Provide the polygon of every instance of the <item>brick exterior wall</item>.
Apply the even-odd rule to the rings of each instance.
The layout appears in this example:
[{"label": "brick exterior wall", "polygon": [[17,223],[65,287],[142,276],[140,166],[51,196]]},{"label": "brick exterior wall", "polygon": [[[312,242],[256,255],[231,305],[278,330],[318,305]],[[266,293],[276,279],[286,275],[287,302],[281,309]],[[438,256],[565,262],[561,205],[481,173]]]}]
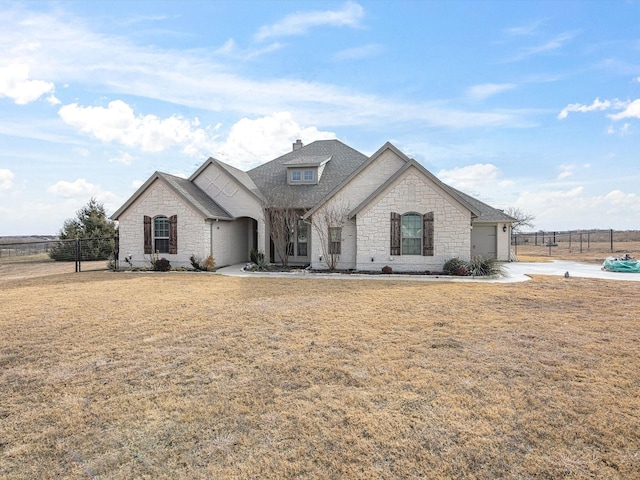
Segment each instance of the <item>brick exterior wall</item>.
[{"label": "brick exterior wall", "polygon": [[178,254],[172,255],[163,253],[159,256],[169,259],[172,267],[187,266],[191,265],[189,258],[192,254],[205,258],[209,253],[210,244],[209,239],[210,232],[209,225],[199,213],[187,206],[160,180],[155,180],[119,218],[120,250],[120,259],[121,267],[126,267],[125,256],[131,255],[133,266],[140,267],[150,267],[150,255],[144,255],[144,234],[143,219],[145,215],[151,217],[177,215],[178,229]]}]

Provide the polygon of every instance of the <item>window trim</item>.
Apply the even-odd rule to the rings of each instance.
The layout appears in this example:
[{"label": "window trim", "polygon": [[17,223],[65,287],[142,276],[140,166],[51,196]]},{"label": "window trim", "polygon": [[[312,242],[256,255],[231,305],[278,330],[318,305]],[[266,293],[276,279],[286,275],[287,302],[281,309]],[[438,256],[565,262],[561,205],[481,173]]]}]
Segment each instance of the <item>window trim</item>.
[{"label": "window trim", "polygon": [[[170,253],[169,252],[170,226],[170,218],[163,215],[159,215],[153,218],[153,248],[154,252],[166,254]],[[158,248],[158,241],[162,241],[162,248]],[[162,222],[162,228],[160,232],[158,227],[160,222]]]},{"label": "window trim", "polygon": [[[421,255],[423,250],[422,246],[423,238],[423,217],[421,214],[414,212],[406,212],[401,217],[401,241],[400,243],[402,256],[415,255]],[[415,233],[415,236],[411,236],[405,235],[405,231],[410,227],[415,229],[415,225],[405,225],[405,219],[409,219],[411,217],[413,222],[417,222],[419,226]],[[409,249],[405,244],[405,240],[412,240],[414,244],[411,252],[407,253],[405,249]],[[415,241],[418,240],[418,244],[416,249]]]},{"label": "window trim", "polygon": [[[434,245],[434,212],[430,211],[422,215],[416,212],[406,212],[402,216],[400,213],[390,212],[390,256],[412,255],[434,256],[435,252]],[[421,245],[420,253],[412,254],[403,253],[403,243],[402,220],[404,215],[420,215],[422,228]],[[409,237],[414,239],[419,237]]]},{"label": "window trim", "polygon": [[[329,243],[328,248],[328,253],[331,255],[341,255],[342,231],[342,227],[336,227],[328,226],[328,239]],[[333,239],[337,237],[337,239]],[[331,234],[334,233],[334,235]]]},{"label": "window trim", "polygon": [[300,167],[296,168],[289,168],[287,174],[287,178],[288,184],[293,185],[314,185],[318,183],[318,168]]},{"label": "window trim", "polygon": [[[178,238],[177,215],[173,215],[168,217],[165,215],[158,215],[153,218],[144,214],[143,219],[143,234],[144,254],[153,254],[156,250],[156,238],[161,239],[168,239],[168,251],[159,253],[178,254]],[[155,232],[155,220],[160,218],[167,218],[168,222],[168,237],[160,236],[156,237]]]}]

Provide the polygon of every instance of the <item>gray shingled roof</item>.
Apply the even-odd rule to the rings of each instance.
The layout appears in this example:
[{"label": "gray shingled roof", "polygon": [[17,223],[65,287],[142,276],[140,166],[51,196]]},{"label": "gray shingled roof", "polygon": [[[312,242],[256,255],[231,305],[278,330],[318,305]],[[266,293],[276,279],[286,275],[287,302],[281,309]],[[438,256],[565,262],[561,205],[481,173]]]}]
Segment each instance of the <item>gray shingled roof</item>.
[{"label": "gray shingled roof", "polygon": [[[280,205],[285,205],[297,206],[301,208],[312,208],[363,163],[369,160],[367,156],[337,140],[320,140],[298,149],[257,167],[247,172],[249,176],[264,195],[268,196],[274,192],[278,192],[274,200]],[[317,185],[289,185],[287,177],[287,166],[295,165],[303,159],[308,161],[309,157],[317,159],[331,157],[331,160],[327,162],[321,177]]]},{"label": "gray shingled roof", "polygon": [[468,203],[470,204],[480,212],[480,215],[474,219],[474,223],[508,223],[513,222],[516,220],[502,211],[487,204],[454,188],[450,187],[453,190]]},{"label": "gray shingled roof", "polygon": [[207,218],[233,219],[233,217],[190,180],[164,173],[158,171],[158,176],[162,178],[172,189],[186,200],[203,214]]}]

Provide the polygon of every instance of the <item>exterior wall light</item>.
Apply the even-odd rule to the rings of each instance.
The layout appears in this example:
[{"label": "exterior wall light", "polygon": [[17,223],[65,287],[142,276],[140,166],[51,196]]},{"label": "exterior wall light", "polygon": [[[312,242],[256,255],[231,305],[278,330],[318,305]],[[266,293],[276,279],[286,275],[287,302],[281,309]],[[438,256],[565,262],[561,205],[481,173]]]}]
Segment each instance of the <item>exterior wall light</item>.
[{"label": "exterior wall light", "polygon": [[506,234],[507,230],[507,226],[505,223],[503,226],[503,230],[502,228],[503,232],[505,232]]}]

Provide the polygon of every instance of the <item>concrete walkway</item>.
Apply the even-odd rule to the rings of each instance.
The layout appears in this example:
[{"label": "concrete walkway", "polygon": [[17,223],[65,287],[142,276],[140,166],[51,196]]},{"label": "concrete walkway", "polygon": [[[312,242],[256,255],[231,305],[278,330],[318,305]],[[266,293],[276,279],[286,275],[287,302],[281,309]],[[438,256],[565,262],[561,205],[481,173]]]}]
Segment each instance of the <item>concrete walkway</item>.
[{"label": "concrete walkway", "polygon": [[570,277],[594,278],[611,280],[634,281],[640,281],[640,273],[623,273],[603,271],[599,264],[595,264],[558,260],[551,262],[530,263],[516,262],[502,264],[506,276],[496,278],[442,276],[428,275],[409,275],[399,274],[385,275],[325,273],[313,273],[302,270],[291,272],[244,272],[245,263],[221,268],[215,272],[218,274],[237,277],[250,277],[315,279],[378,280],[457,282],[512,283],[530,280],[530,275],[549,275],[563,277],[567,271]]}]

